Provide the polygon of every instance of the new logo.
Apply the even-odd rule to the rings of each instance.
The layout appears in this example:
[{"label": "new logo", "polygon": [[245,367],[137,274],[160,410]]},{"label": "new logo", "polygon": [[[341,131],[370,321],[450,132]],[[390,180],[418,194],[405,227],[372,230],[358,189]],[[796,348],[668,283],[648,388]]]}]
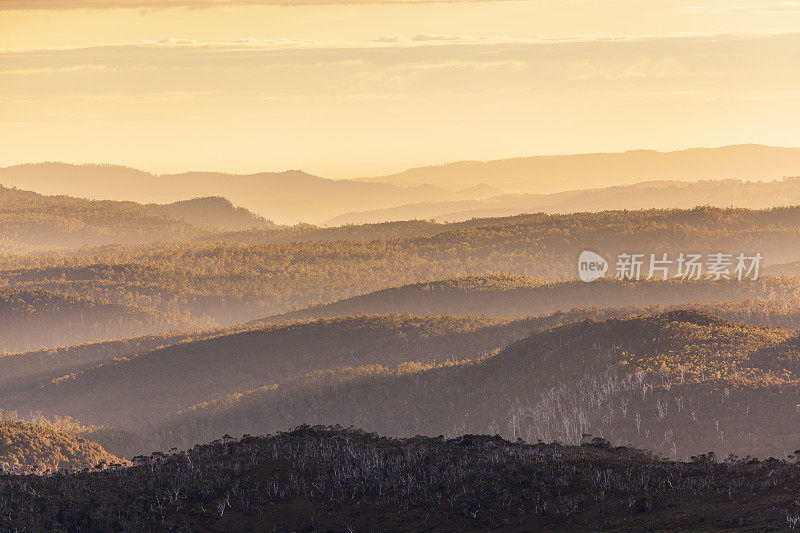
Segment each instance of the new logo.
[{"label": "new logo", "polygon": [[588,250],[581,253],[578,260],[578,274],[580,279],[584,282],[592,282],[604,276],[608,270],[608,264],[606,260],[597,253]]}]

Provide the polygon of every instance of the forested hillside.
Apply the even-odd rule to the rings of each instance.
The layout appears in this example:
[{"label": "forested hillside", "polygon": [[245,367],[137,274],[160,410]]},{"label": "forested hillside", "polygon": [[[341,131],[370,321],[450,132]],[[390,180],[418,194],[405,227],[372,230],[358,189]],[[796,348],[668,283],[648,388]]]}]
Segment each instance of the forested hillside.
[{"label": "forested hillside", "polygon": [[[786,363],[749,355],[764,347],[785,352],[777,361],[792,361],[792,348],[779,348],[791,331],[770,328],[800,324],[800,306],[778,302],[749,302],[698,305],[690,314],[677,310],[652,318],[658,307],[592,308],[518,320],[455,317],[359,316],[266,326],[193,336],[151,337],[0,358],[0,370],[5,368],[0,401],[23,412],[42,411],[46,416],[67,415],[86,423],[135,432],[129,435],[103,431],[94,436],[110,451],[128,457],[149,449],[190,446],[223,433],[271,432],[309,418],[316,423],[358,425],[398,435],[439,432],[497,432],[512,437],[574,440],[576,430],[557,426],[576,400],[589,401],[577,389],[588,386],[590,398],[626,403],[644,392],[677,390],[712,411],[718,423],[731,417],[730,405],[718,405],[703,395],[720,389],[720,379],[730,390],[754,389],[743,401],[759,401],[792,383],[794,370]],[[674,450],[649,436],[658,409],[647,403],[637,408],[648,436],[636,434],[638,444],[668,454],[693,453],[717,443],[695,428],[696,442],[681,436],[688,447]],[[640,354],[639,341],[666,335],[653,330],[652,320],[660,329],[695,332],[655,343],[643,366],[627,366],[633,354]],[[531,334],[529,362],[507,365],[516,340]],[[675,343],[683,343],[679,352],[695,352],[694,360],[678,361],[680,377],[665,374]],[[610,341],[606,320],[638,317],[615,327],[628,335],[628,341]],[[604,437],[631,440],[630,426],[602,427]],[[581,405],[583,424],[597,430],[598,407]],[[713,349],[696,344],[704,335],[716,340]],[[774,455],[774,436],[760,449]],[[710,322],[716,325],[706,333],[693,327]],[[739,333],[726,343],[718,342],[732,331]],[[521,401],[517,415],[507,401]],[[722,367],[712,357],[733,359]],[[543,366],[540,358],[551,351],[550,362]],[[730,323],[707,313],[716,313],[738,323]],[[508,416],[530,417],[510,423]],[[783,400],[794,401],[793,394],[784,394]],[[731,435],[724,445],[738,442]]]},{"label": "forested hillside", "polygon": [[357,314],[381,314],[408,313],[418,315],[483,315],[505,317],[521,317],[551,313],[558,310],[592,307],[660,306],[722,302],[740,302],[747,300],[776,303],[783,302],[790,307],[795,306],[800,296],[800,286],[797,279],[768,277],[740,282],[736,280],[661,280],[619,281],[612,279],[602,279],[590,284],[577,281],[555,282],[542,282],[526,276],[490,275],[486,276],[470,276],[439,281],[426,282],[387,289],[334,302],[265,318],[262,322],[275,322],[283,320],[299,320]]},{"label": "forested hillside", "polygon": [[219,334],[213,330],[196,333],[179,332],[179,333],[130,337],[123,337],[114,340],[68,345],[0,356],[0,386],[5,392],[34,387],[41,383],[63,375],[82,371],[95,365],[130,357],[140,353],[147,352],[182,342],[186,342]]},{"label": "forested hillside", "polygon": [[650,454],[596,439],[577,445],[511,443],[498,437],[467,435],[452,439],[421,437],[398,440],[352,430],[304,426],[278,435],[219,440],[178,453],[137,458],[136,467],[45,477],[0,476],[0,487],[7,498],[0,503],[0,526],[9,529],[54,530],[100,529],[117,530],[190,529],[224,531],[264,530],[299,531],[318,529],[341,531],[426,529],[456,531],[527,529],[577,531],[593,529],[654,531],[706,529],[781,530],[800,522],[796,493],[800,488],[800,472],[796,460],[730,460],[720,463],[705,454],[688,463],[665,461]]},{"label": "forested hillside", "polygon": [[385,317],[353,317],[283,325],[216,335],[188,342],[182,342],[154,350],[96,361],[93,366],[72,363],[74,371],[68,373],[63,366],[43,374],[33,367],[25,374],[17,376],[14,386],[5,386],[0,400],[7,405],[14,405],[22,412],[40,410],[46,415],[68,415],[92,425],[107,424],[139,429],[189,406],[223,395],[257,389],[313,372],[325,373],[334,368],[384,365],[393,368],[407,362],[428,364],[477,358],[528,334],[530,323],[455,317],[431,317],[389,316]]},{"label": "forested hillside", "polygon": [[274,225],[242,208],[237,208],[223,198],[199,198],[166,205],[113,201],[95,201],[65,196],[49,196],[0,186],[0,254],[59,248],[74,248],[115,243],[138,243],[162,241],[180,241],[203,236],[214,230],[241,230],[273,227]]},{"label": "forested hillside", "polygon": [[114,464],[118,466],[124,462],[107,452],[98,444],[85,438],[80,434],[85,430],[68,421],[53,423],[41,418],[31,421],[20,420],[13,414],[0,411],[0,475],[11,473],[55,473],[62,469],[103,468]]},{"label": "forested hillside", "polygon": [[[0,358],[0,407],[74,418],[99,427],[90,435],[119,456],[208,441],[222,434],[270,432],[305,423],[353,425],[393,435],[483,433],[575,443],[586,432],[681,458],[707,450],[775,456],[791,447],[798,421],[793,331],[800,323],[800,288],[796,277],[762,277],[757,280],[575,281],[577,256],[584,249],[600,251],[613,262],[616,253],[762,253],[765,271],[800,259],[800,207],[760,210],[700,208],[693,209],[522,216],[447,224],[416,222],[335,228],[298,227],[201,234],[192,241],[108,246],[0,257],[0,282],[6,303],[0,319],[9,351],[28,352]],[[104,340],[111,341],[49,350],[39,348]]]},{"label": "forested hillside", "polygon": [[165,243],[131,246],[119,245],[61,253],[38,254],[34,257],[0,257],[0,283],[13,290],[46,290],[135,305],[155,312],[180,314],[197,321],[227,325],[401,285],[474,274],[511,274],[546,281],[576,279],[577,256],[585,249],[596,250],[613,259],[619,252],[666,253],[675,258],[680,252],[705,253],[762,253],[764,266],[800,259],[800,208],[761,210],[699,208],[690,210],[660,210],[552,215],[530,215],[447,226],[435,235],[367,241],[346,240],[263,244],[240,244],[236,242]]},{"label": "forested hillside", "polygon": [[0,354],[97,341],[123,338],[180,329],[194,329],[203,325],[184,316],[144,309],[133,304],[111,302],[102,297],[92,298],[43,290],[24,290],[16,291],[0,289]]},{"label": "forested hillside", "polygon": [[201,230],[184,221],[171,218],[143,209],[139,206],[112,202],[97,202],[64,196],[44,196],[31,192],[0,187],[0,252],[15,252],[51,248],[74,248],[89,245],[97,245],[118,242],[131,243],[176,240],[183,240],[200,235]]},{"label": "forested hillside", "polygon": [[569,324],[532,335],[491,356],[456,364],[410,367],[363,366],[307,375],[302,379],[224,397],[192,407],[155,432],[164,445],[182,435],[194,435],[183,446],[219,433],[268,432],[300,422],[351,425],[392,435],[484,433],[498,433],[512,439],[578,442],[585,433],[650,449],[669,456],[686,457],[711,450],[724,455],[786,456],[800,438],[800,398],[797,387],[800,358],[795,331],[733,323],[701,312],[675,311],[663,314]]},{"label": "forested hillside", "polygon": [[[158,204],[146,204],[140,209],[166,215],[165,216],[184,221],[206,230],[242,231],[247,230],[276,228],[275,224],[261,216],[253,213],[245,208],[234,206],[230,200],[222,197],[205,197],[179,201],[164,205]],[[124,202],[126,206],[132,202]]]}]

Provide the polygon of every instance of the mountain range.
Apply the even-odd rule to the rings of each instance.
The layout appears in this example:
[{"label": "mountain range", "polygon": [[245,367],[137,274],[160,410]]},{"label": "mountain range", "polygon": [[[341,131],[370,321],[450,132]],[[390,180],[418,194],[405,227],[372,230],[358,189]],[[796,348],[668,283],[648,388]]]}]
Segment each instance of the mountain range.
[{"label": "mountain range", "polygon": [[461,161],[441,165],[417,167],[395,174],[365,179],[405,186],[434,183],[444,187],[468,187],[483,183],[489,183],[508,192],[540,193],[545,194],[575,189],[628,184],[651,180],[687,180],[735,178],[747,180],[776,178],[800,175],[800,148],[787,148],[750,144],[742,144],[711,148],[697,148],[668,152],[649,150],[634,150],[618,153],[592,153],[568,155],[541,155],[489,161]]},{"label": "mountain range", "polygon": [[67,195],[95,199],[121,199],[143,203],[172,203],[198,196],[222,196],[234,203],[278,223],[320,222],[337,215],[365,207],[380,208],[427,200],[466,199],[482,198],[499,193],[498,189],[485,186],[474,187],[463,191],[451,191],[432,185],[405,187],[384,183],[368,183],[346,180],[329,180],[300,171],[268,172],[244,175],[235,175],[212,172],[194,172],[166,175],[156,175],[127,167],[108,165],[76,165],[61,163],[36,163],[0,168],[0,184],[47,194]]},{"label": "mountain range", "polygon": [[672,152],[637,150],[620,153],[538,156],[482,162],[467,161],[412,169],[393,175],[370,178],[330,180],[297,170],[236,175],[216,172],[193,172],[157,175],[123,166],[52,163],[21,164],[0,169],[0,184],[48,194],[60,194],[96,199],[121,199],[145,203],[173,203],[191,196],[220,196],[278,224],[311,223],[341,224],[417,218],[465,219],[475,216],[497,216],[539,211],[556,212],[626,208],[692,206],[702,204],[762,207],[777,197],[783,205],[796,199],[796,191],[783,189],[780,185],[755,186],[737,181],[699,185],[697,190],[691,182],[706,180],[767,180],[800,175],[800,148],[785,148],[756,145],[736,145],[717,148],[701,148]]},{"label": "mountain range", "polygon": [[468,220],[474,218],[509,216],[524,213],[558,213],[595,212],[624,209],[673,208],[689,208],[702,205],[721,207],[745,207],[755,209],[800,204],[800,178],[794,177],[763,181],[746,181],[735,179],[690,181],[648,181],[635,184],[576,190],[547,194],[524,194],[502,195],[480,200],[445,201],[441,202],[429,201],[390,208],[369,210],[344,214],[327,221],[329,225],[359,224],[416,219],[447,222]]}]

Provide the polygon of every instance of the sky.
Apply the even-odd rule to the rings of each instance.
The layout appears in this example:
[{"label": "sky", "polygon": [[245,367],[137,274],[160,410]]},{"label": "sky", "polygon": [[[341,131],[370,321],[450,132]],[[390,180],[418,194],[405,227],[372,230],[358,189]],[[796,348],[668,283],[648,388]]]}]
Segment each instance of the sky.
[{"label": "sky", "polygon": [[396,2],[293,0],[186,0],[178,3],[159,0],[0,0],[0,166],[37,161],[94,162],[122,164],[158,173],[197,170],[248,172],[300,169],[331,178],[377,176],[420,165],[543,154],[619,151],[641,147],[663,150],[753,142],[784,146],[800,146],[800,1],[669,1],[575,0]]}]

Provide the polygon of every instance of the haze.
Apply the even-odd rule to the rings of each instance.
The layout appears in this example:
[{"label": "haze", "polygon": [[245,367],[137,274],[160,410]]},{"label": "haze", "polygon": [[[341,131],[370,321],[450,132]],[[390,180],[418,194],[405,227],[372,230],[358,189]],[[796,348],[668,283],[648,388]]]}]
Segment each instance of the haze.
[{"label": "haze", "polygon": [[[800,525],[800,88],[800,1],[532,0],[523,2],[420,0],[0,0],[0,531],[732,531],[780,531]],[[586,256],[603,268],[587,271]]]},{"label": "haze", "polygon": [[[177,2],[3,1],[0,10],[0,166],[41,161],[120,163],[156,173],[208,170],[240,173],[300,169],[332,179],[392,174],[414,166],[468,159],[485,160],[525,155],[627,150],[631,148],[673,149],[754,142],[780,146],[797,146],[800,36],[800,2],[640,2],[583,0],[520,2],[369,3],[259,2]],[[586,187],[606,184],[587,179]]]}]

